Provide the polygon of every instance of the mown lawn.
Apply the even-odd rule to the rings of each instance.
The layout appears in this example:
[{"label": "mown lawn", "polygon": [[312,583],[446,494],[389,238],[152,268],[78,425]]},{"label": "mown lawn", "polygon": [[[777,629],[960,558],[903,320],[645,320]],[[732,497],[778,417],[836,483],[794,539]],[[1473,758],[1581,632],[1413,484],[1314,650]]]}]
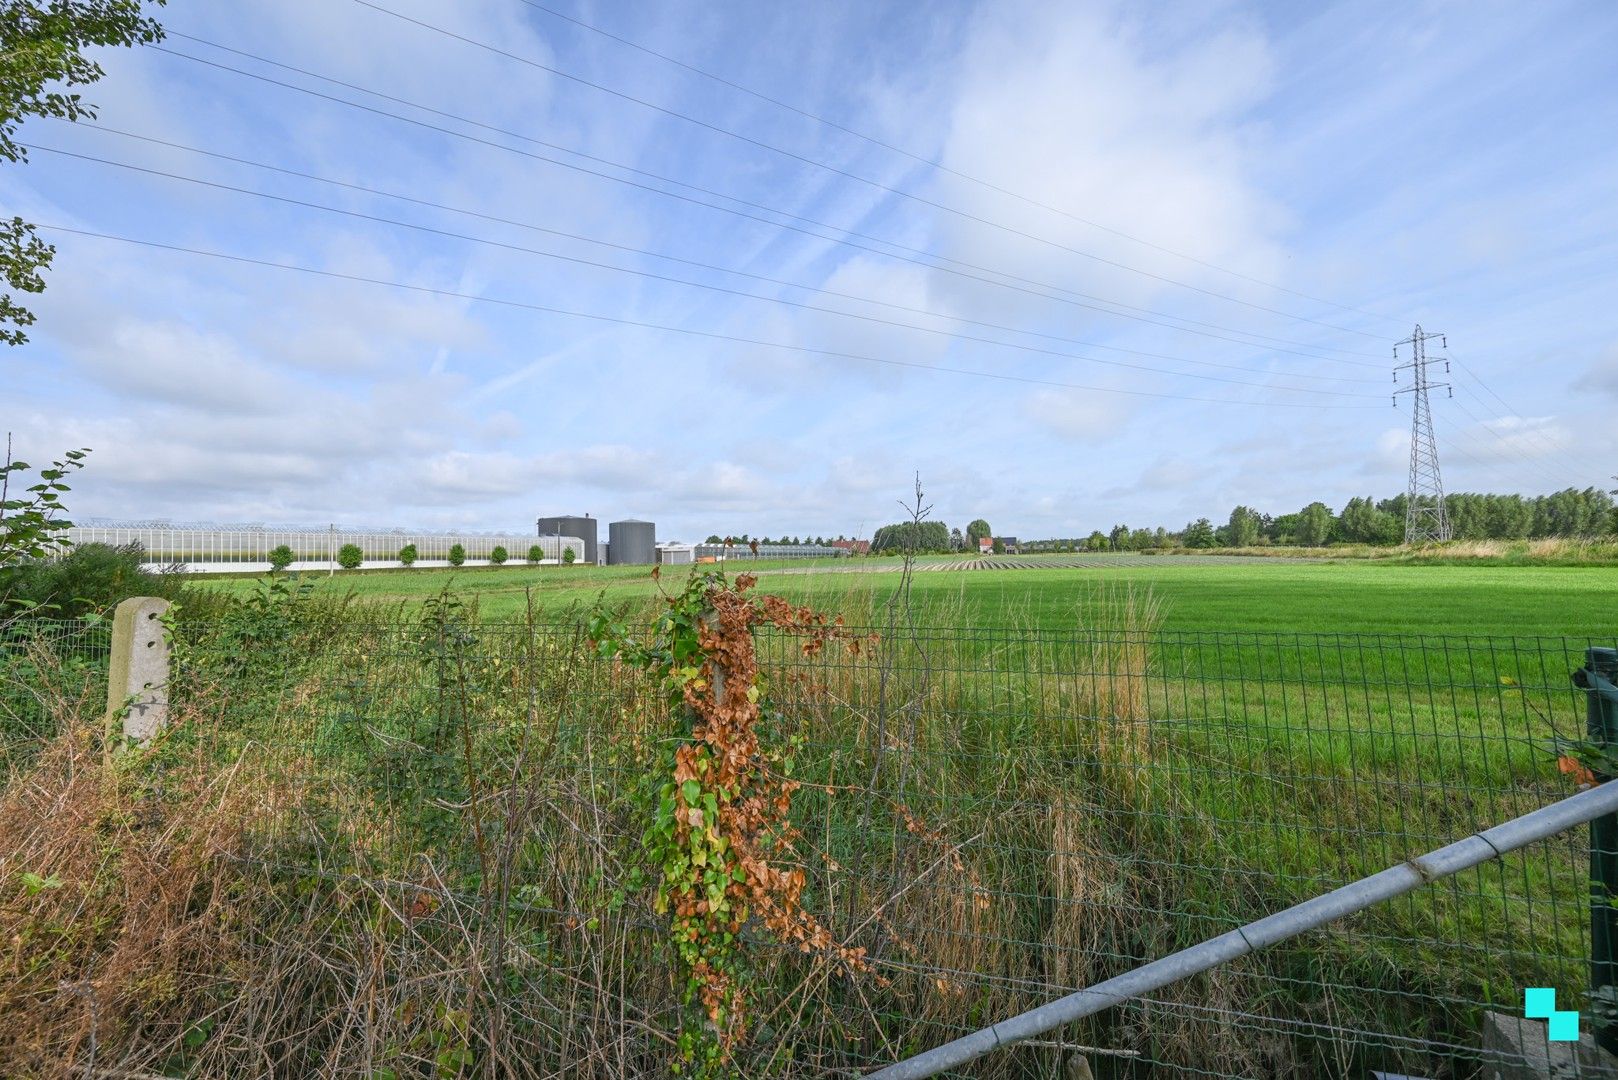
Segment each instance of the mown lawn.
[{"label": "mown lawn", "polygon": [[[913,597],[931,625],[1018,625],[1067,630],[1087,625],[1101,593],[1129,588],[1149,590],[1161,608],[1163,629],[1177,631],[1487,635],[1559,635],[1618,639],[1618,569],[1604,567],[1431,565],[1352,561],[1283,563],[1267,560],[1238,560],[1216,565],[1133,559],[1083,568],[995,570],[930,570],[913,575]],[[366,599],[415,604],[446,589],[477,602],[482,617],[493,620],[518,617],[530,596],[545,611],[591,606],[601,597],[614,604],[650,601],[660,589],[677,590],[688,568],[670,568],[655,582],[646,567],[518,567],[378,572],[309,576],[317,592],[351,592]],[[897,563],[881,562],[868,572],[852,572],[853,565],[768,564],[744,569],[759,575],[762,588],[858,618],[880,610],[900,584]],[[203,586],[239,592],[257,587],[252,578],[222,578],[205,581]]]}]

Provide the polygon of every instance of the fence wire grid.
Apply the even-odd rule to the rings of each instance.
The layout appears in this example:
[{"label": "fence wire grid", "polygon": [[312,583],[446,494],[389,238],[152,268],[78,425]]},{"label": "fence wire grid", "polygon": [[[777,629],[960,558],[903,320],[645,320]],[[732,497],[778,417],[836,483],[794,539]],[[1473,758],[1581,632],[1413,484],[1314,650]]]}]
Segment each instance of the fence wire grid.
[{"label": "fence wire grid", "polygon": [[[842,942],[867,949],[873,973],[854,977],[757,940],[755,1023],[735,1062],[743,1076],[858,1075],[1561,798],[1574,789],[1557,764],[1557,740],[1584,737],[1586,701],[1568,677],[1596,642],[1561,638],[1068,632],[962,627],[887,634],[859,657],[833,649],[806,656],[798,639],[773,630],[756,636],[772,716],[766,737],[796,744],[794,817],[810,907]],[[475,1008],[496,1012],[531,1075],[666,1076],[681,1002],[641,849],[647,785],[656,782],[671,718],[643,678],[602,659],[576,623],[465,624],[449,621],[262,633],[227,624],[181,624],[171,687],[177,707],[211,714],[245,752],[296,783],[297,797],[266,811],[253,861],[269,877],[361,882],[406,906],[430,896],[419,918],[499,923],[502,973]],[[974,1064],[964,1075],[991,1077],[1245,1077],[1477,1076],[1492,1060],[1480,1049],[1483,1013],[1520,1014],[1523,987],[1552,986],[1574,1002],[1588,979],[1589,836],[1581,829]],[[52,639],[93,666],[104,638],[95,626]],[[0,663],[19,665],[28,650],[8,641]],[[335,1053],[313,1032],[308,1054]]]},{"label": "fence wire grid", "polygon": [[54,735],[64,700],[105,704],[107,672],[110,657],[112,629],[110,620],[97,618],[66,620],[11,618],[0,620],[0,776],[26,765],[45,740]]}]

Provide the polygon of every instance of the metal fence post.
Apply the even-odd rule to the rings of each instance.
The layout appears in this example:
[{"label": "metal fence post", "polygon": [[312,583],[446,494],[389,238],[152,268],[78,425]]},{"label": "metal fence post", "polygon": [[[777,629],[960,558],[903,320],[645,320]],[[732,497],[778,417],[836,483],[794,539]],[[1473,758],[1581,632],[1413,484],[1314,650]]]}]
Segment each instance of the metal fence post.
[{"label": "metal fence post", "polygon": [[161,618],[170,608],[169,600],[150,597],[132,597],[120,603],[114,613],[108,683],[108,730],[121,721],[123,734],[140,742],[150,738],[166,725],[168,708],[169,644]]},{"label": "metal fence post", "polygon": [[[1590,941],[1590,989],[1593,994],[1618,984],[1618,814],[1609,814],[1592,820],[1590,827]],[[1618,680],[1618,648],[1587,648],[1585,667],[1573,673],[1574,684],[1587,692],[1587,737],[1593,745],[1618,749],[1618,693],[1613,689]],[[1608,1024],[1597,1027],[1594,1035],[1599,1046],[1618,1055],[1618,1025]],[[1605,782],[1612,777],[1598,773],[1597,780]]]}]

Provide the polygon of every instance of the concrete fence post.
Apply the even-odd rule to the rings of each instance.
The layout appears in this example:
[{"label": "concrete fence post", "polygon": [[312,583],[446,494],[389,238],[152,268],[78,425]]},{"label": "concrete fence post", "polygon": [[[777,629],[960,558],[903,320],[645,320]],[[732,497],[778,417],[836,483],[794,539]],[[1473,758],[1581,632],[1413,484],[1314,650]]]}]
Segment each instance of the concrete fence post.
[{"label": "concrete fence post", "polygon": [[168,708],[169,645],[162,617],[171,606],[168,600],[150,597],[135,597],[122,601],[114,611],[108,690],[108,729],[121,720],[124,735],[135,740],[144,742],[166,726]]}]

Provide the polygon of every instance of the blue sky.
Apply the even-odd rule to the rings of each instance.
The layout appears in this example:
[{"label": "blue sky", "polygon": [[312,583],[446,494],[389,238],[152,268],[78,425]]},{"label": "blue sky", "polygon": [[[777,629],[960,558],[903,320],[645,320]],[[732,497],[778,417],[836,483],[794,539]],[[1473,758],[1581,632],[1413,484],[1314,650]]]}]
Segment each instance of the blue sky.
[{"label": "blue sky", "polygon": [[[1618,64],[1618,7],[1608,3],[992,4],[542,3],[831,122],[822,123],[581,28],[520,0],[248,0],[164,8],[170,50],[367,105],[363,110],[157,50],[106,54],[107,79],[87,92],[105,127],[178,146],[44,120],[24,127],[33,162],[0,172],[5,211],[45,223],[324,271],[327,277],[63,233],[29,345],[11,351],[1,418],[26,458],[83,445],[95,451],[71,504],[80,516],[523,529],[541,512],[653,518],[662,537],[863,533],[894,517],[918,470],[939,518],[1032,538],[1222,515],[1239,501],[1276,513],[1404,487],[1410,410],[1390,407],[1390,347],[1416,323],[1448,333],[1456,396],[1434,402],[1448,488],[1534,492],[1599,483],[1618,468]],[[54,149],[348,211],[346,215],[52,153]],[[181,145],[322,178],[349,188],[198,154]]]}]

